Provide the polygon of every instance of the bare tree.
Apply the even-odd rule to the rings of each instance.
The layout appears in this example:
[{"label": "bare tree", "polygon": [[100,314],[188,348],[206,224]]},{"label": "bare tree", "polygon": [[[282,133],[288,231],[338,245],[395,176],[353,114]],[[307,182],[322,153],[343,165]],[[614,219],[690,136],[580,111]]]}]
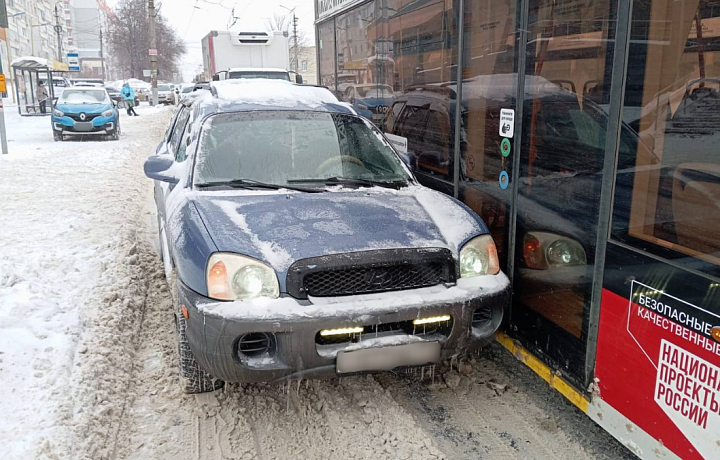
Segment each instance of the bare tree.
[{"label": "bare tree", "polygon": [[[150,62],[148,50],[150,48],[149,23],[146,0],[121,0],[115,8],[115,17],[110,26],[108,41],[115,63],[115,67],[124,75],[134,78],[142,78],[143,69],[150,69]],[[158,14],[156,18],[156,40],[158,56],[158,78],[170,80],[173,73],[178,71],[178,61],[185,52],[185,46],[175,30],[171,27],[163,16]]]}]

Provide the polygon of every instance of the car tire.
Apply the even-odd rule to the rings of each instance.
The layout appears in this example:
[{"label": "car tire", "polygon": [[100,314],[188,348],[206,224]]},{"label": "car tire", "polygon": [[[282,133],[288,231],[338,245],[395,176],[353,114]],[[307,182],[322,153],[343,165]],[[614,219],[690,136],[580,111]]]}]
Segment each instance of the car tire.
[{"label": "car tire", "polygon": [[214,391],[223,387],[225,382],[214,378],[202,368],[197,362],[189,346],[186,332],[187,324],[185,318],[180,309],[179,303],[176,303],[177,307],[176,316],[178,339],[178,355],[179,377],[181,388],[185,394],[196,394]]},{"label": "car tire", "polygon": [[119,141],[121,132],[121,128],[119,123],[117,121],[116,128],[111,136],[111,139],[115,141]]},{"label": "car tire", "polygon": [[64,140],[63,134],[61,133],[53,132],[53,137],[55,142],[60,142]]},{"label": "car tire", "polygon": [[160,261],[164,263],[165,261],[164,250],[162,229],[161,228],[160,217],[158,214],[157,218],[157,222],[158,244],[158,249],[159,257]]}]

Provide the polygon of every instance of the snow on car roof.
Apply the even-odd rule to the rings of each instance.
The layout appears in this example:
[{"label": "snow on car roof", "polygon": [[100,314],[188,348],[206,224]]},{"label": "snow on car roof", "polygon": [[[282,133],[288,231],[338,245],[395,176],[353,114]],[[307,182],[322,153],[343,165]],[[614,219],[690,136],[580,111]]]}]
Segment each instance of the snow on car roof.
[{"label": "snow on car roof", "polygon": [[253,80],[234,79],[214,82],[211,85],[219,99],[229,102],[236,102],[244,104],[265,106],[296,107],[302,105],[309,107],[317,107],[327,104],[339,104],[338,100],[328,89],[314,86],[298,85],[284,80]]}]

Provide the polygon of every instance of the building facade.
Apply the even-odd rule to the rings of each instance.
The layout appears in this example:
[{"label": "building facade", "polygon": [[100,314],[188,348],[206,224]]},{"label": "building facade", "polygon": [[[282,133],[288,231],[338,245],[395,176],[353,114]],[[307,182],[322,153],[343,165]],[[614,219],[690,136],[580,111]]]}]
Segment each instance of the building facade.
[{"label": "building facade", "polygon": [[[485,220],[495,240],[503,269],[513,281],[513,300],[500,341],[519,355],[577,406],[643,458],[720,459],[720,273],[720,2],[701,0],[315,0],[318,80],[393,137],[413,155],[416,178],[423,184],[458,198]],[[687,384],[699,392],[685,392]]]},{"label": "building facade", "polygon": [[103,0],[70,0],[67,21],[68,40],[71,47],[79,56],[82,71],[77,75],[83,77],[105,78],[106,72],[104,54],[103,32],[106,28],[108,14],[113,14]]},{"label": "building facade", "polygon": [[305,83],[314,85],[317,84],[317,72],[316,49],[314,46],[308,46],[304,47],[299,47],[300,49],[298,55],[298,72],[302,77]]},{"label": "building facade", "polygon": [[21,56],[33,56],[56,60],[58,56],[58,42],[54,27],[58,22],[63,28],[61,35],[62,55],[67,54],[68,46],[67,33],[65,29],[65,19],[69,12],[67,0],[54,1],[48,0],[5,0],[8,14],[8,28],[6,32],[6,38],[0,51],[3,61],[3,71],[7,69],[11,60]]}]

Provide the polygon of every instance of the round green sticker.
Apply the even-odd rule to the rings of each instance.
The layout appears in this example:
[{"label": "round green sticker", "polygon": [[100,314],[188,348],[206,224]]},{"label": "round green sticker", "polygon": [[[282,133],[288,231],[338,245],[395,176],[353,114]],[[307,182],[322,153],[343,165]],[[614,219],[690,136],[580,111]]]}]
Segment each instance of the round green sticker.
[{"label": "round green sticker", "polygon": [[501,153],[504,157],[508,157],[511,151],[511,144],[508,138],[504,138],[501,143]]}]

